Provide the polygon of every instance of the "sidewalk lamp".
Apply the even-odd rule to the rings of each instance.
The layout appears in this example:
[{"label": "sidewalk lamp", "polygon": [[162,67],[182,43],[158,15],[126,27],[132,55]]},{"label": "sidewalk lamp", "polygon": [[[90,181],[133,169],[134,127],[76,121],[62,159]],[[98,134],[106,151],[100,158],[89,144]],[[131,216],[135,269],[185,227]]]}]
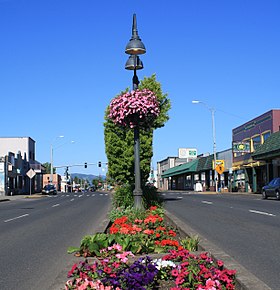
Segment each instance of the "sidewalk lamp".
[{"label": "sidewalk lamp", "polygon": [[210,107],[205,103],[201,101],[197,100],[193,100],[192,103],[195,104],[201,104],[205,106],[211,113],[212,123],[212,129],[213,143],[213,147],[214,165],[214,173],[215,185],[215,189],[216,193],[218,191],[217,184],[217,173],[215,168],[216,166],[217,155],[216,150],[216,136],[215,119],[215,108],[212,108]]},{"label": "sidewalk lamp", "polygon": [[[133,90],[138,90],[139,81],[137,75],[137,70],[143,69],[143,64],[138,55],[146,53],[146,49],[138,34],[136,19],[136,14],[133,14],[132,36],[126,47],[125,52],[130,55],[125,65],[125,69],[135,71],[132,80],[132,84]],[[142,209],[143,205],[142,201],[143,193],[141,187],[140,162],[140,142],[139,125],[134,126],[134,163],[135,183],[135,187],[133,192],[134,200],[134,207],[137,209]]]}]

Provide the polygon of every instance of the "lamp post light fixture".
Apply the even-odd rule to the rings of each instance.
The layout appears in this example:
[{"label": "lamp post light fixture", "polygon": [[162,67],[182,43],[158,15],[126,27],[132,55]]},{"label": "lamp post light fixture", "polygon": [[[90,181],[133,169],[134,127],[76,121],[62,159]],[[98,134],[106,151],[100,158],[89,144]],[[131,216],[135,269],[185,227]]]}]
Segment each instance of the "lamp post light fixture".
[{"label": "lamp post light fixture", "polygon": [[[136,14],[133,14],[132,36],[129,42],[126,47],[125,52],[130,55],[125,65],[125,69],[134,71],[133,79],[132,80],[132,84],[133,90],[138,90],[139,81],[137,75],[137,70],[143,69],[143,64],[138,55],[146,53],[146,49],[140,38],[138,34],[136,19]],[[134,161],[135,183],[135,187],[133,192],[134,200],[134,207],[137,209],[143,209],[143,200],[142,202],[143,193],[141,187],[140,159],[140,140],[139,125],[134,126]]]},{"label": "lamp post light fixture", "polygon": [[214,166],[214,170],[215,188],[215,192],[219,191],[218,190],[217,181],[217,173],[215,168],[216,166],[217,155],[216,150],[216,136],[215,119],[215,108],[211,107],[210,107],[205,103],[201,101],[197,100],[193,100],[192,103],[195,104],[201,104],[205,106],[211,113],[212,125],[212,132],[213,144],[213,148]]},{"label": "lamp post light fixture", "polygon": [[50,152],[51,156],[50,159],[51,170],[50,175],[50,183],[53,183],[53,145],[52,143],[58,138],[65,138],[63,137],[65,136],[62,135],[58,136],[55,138],[54,139],[50,146]]}]

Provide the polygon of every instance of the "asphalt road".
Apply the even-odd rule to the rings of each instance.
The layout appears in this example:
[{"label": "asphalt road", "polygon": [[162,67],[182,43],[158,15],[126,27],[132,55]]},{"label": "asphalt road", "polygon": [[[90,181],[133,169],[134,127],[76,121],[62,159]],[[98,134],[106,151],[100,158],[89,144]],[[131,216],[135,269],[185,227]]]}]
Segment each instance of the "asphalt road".
[{"label": "asphalt road", "polygon": [[254,195],[224,194],[212,195],[182,192],[172,192],[168,193],[163,193],[165,200],[165,206],[168,211],[190,226],[200,235],[207,238],[211,242],[216,245],[265,283],[273,289],[280,289],[279,283],[280,253],[280,202],[274,199],[266,200],[262,200],[260,195]]},{"label": "asphalt road", "polygon": [[17,289],[26,290],[40,289],[47,290],[53,290],[62,289],[57,285],[62,285],[67,279],[66,272],[70,270],[72,265],[73,255],[66,254],[68,246],[79,246],[82,237],[87,234],[92,234],[98,231],[101,225],[106,217],[110,207],[110,196],[105,193],[93,192],[95,193],[73,194],[58,194],[57,196],[45,197],[37,199],[19,199],[0,203],[0,251],[1,255],[0,264],[0,290],[13,290]]}]

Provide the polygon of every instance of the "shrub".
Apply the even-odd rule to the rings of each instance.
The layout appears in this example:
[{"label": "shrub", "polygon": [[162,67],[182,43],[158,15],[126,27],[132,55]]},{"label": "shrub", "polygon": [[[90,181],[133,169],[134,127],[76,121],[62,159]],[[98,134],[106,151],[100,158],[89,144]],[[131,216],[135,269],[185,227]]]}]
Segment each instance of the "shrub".
[{"label": "shrub", "polygon": [[[133,187],[129,185],[123,185],[119,187],[118,187],[115,192],[113,198],[113,206],[116,208],[124,208],[124,209],[128,208],[133,207],[134,201],[133,191]],[[147,209],[152,206],[161,206],[163,202],[163,200],[158,194],[156,187],[149,185],[145,185],[142,190],[143,192],[143,205],[145,209]]]},{"label": "shrub", "polygon": [[123,185],[118,187],[117,187],[113,196],[113,206],[116,208],[122,207],[125,208],[132,207],[134,202],[133,195],[133,191],[131,186],[129,185]]}]

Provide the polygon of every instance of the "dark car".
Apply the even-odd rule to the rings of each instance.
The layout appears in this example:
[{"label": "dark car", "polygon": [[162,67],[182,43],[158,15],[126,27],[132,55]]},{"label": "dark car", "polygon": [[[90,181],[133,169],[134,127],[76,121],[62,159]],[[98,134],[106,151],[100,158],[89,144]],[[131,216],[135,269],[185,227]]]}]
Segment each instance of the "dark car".
[{"label": "dark car", "polygon": [[279,177],[272,179],[269,183],[262,188],[262,195],[263,199],[267,199],[267,197],[276,197],[277,200],[280,200],[280,177]]},{"label": "dark car", "polygon": [[45,186],[44,187],[42,191],[42,194],[52,195],[56,195],[57,193],[57,191],[54,185],[50,184],[49,184]]}]

